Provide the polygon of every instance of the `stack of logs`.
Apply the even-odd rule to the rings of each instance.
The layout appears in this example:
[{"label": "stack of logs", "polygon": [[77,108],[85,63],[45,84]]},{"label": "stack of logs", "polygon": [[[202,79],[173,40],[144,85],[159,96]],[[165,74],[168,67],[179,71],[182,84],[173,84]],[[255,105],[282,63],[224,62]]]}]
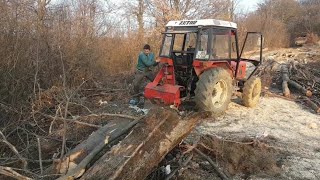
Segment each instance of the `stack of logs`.
[{"label": "stack of logs", "polygon": [[[304,102],[317,113],[320,113],[320,108],[318,105],[316,100],[312,100],[313,95],[314,95],[311,88],[306,84],[301,85],[297,82],[293,80],[297,78],[296,76],[302,75],[306,80],[307,78],[307,77],[303,71],[297,67],[296,63],[292,62],[290,65],[284,64],[281,65],[282,82],[282,86],[283,94],[286,98],[291,96],[291,92],[289,88],[289,86],[297,90],[303,95],[302,97],[302,101]],[[291,76],[291,79],[290,77],[294,72],[295,76]],[[314,78],[309,80],[314,81]],[[313,90],[316,91],[318,90]]]}]

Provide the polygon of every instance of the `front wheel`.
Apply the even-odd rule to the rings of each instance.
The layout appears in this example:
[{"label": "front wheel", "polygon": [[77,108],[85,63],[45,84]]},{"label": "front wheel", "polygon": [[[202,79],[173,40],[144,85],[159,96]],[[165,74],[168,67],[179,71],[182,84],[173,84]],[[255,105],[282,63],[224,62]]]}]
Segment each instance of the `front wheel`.
[{"label": "front wheel", "polygon": [[225,112],[231,100],[232,90],[232,81],[231,74],[226,70],[222,68],[216,68],[205,71],[199,78],[195,91],[195,100],[197,105],[199,109],[210,112],[215,116],[217,116]]},{"label": "front wheel", "polygon": [[260,98],[261,90],[261,79],[258,77],[252,77],[247,81],[245,83],[243,89],[243,104],[247,107],[255,107],[258,103]]}]

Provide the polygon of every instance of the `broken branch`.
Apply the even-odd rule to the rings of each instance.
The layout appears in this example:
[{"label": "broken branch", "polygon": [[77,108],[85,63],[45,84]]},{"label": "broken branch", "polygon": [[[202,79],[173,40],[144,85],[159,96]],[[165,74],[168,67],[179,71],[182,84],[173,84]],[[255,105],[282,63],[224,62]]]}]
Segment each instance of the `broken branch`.
[{"label": "broken branch", "polygon": [[41,144],[40,139],[41,138],[37,137],[38,147],[38,149],[39,163],[41,175],[43,174],[43,168],[42,161],[42,157]]},{"label": "broken branch", "polygon": [[117,117],[129,119],[135,120],[139,119],[139,117],[129,116],[131,115],[119,114],[104,113],[100,114],[92,114],[85,116],[78,117],[74,119],[70,119],[58,117],[55,117],[50,115],[44,114],[42,112],[42,115],[49,118],[58,120],[62,121],[66,120],[66,121],[75,123],[91,127],[100,128],[103,126],[88,123],[82,122],[78,120],[78,119],[94,117],[99,117],[106,116]]},{"label": "broken branch", "polygon": [[13,178],[19,180],[32,180],[31,178],[24,176],[15,171],[10,167],[8,167],[0,166],[0,174]]},{"label": "broken branch", "polygon": [[194,148],[194,151],[201,156],[207,160],[217,173],[220,178],[224,180],[230,179],[224,174],[224,172],[221,172],[217,165],[214,163],[212,159],[203,153],[203,152],[196,148]]},{"label": "broken branch", "polygon": [[7,140],[3,133],[2,132],[1,130],[0,132],[0,136],[1,134],[2,140],[0,142],[2,142],[6,144],[14,153],[18,158],[22,161],[24,169],[28,168],[27,167],[27,163],[28,164],[25,158],[21,156],[15,146],[14,146],[8,141]]},{"label": "broken branch", "polygon": [[64,118],[59,117],[55,117],[50,115],[43,114],[44,116],[52,119],[57,120],[71,122],[76,123],[78,124],[87,126],[96,128],[100,128],[103,126],[87,123],[76,120]]},{"label": "broken branch", "polygon": [[179,170],[183,168],[190,162],[193,157],[193,156],[192,152],[186,159],[184,162],[182,162],[181,166],[180,166],[170,173],[165,179],[166,180],[170,180]]},{"label": "broken branch", "polygon": [[83,117],[99,117],[103,116],[118,117],[125,118],[135,120],[140,119],[138,118],[133,116],[122,114],[115,114],[107,113],[104,113],[100,114],[93,114],[86,116]]}]

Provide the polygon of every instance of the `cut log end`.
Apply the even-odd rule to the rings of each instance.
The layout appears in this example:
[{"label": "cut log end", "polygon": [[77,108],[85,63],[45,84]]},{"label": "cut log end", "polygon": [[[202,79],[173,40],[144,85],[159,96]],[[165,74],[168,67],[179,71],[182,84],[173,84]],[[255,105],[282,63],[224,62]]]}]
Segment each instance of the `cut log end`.
[{"label": "cut log end", "polygon": [[288,84],[285,80],[282,84],[283,94],[285,97],[290,97],[290,93],[291,95],[290,90],[288,87]]},{"label": "cut log end", "polygon": [[288,98],[289,96],[290,98],[290,92],[285,91],[284,93],[283,91],[283,95]]},{"label": "cut log end", "polygon": [[307,97],[311,97],[313,95],[311,91],[307,90],[306,95]]}]

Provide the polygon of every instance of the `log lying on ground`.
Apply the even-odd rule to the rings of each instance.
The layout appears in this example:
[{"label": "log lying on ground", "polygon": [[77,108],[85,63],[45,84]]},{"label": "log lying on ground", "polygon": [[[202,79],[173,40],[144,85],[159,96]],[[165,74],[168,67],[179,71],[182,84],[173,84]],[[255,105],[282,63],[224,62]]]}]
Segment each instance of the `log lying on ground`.
[{"label": "log lying on ground", "polygon": [[122,142],[115,146],[107,153],[103,156],[88,170],[81,179],[119,179],[123,180],[128,179],[145,179],[166,155],[171,150],[189,133],[201,118],[199,115],[193,115],[192,117],[183,119],[178,116],[177,113],[170,110],[158,110],[156,111],[152,110],[149,116],[135,127],[132,131]]},{"label": "log lying on ground", "polygon": [[288,69],[286,65],[282,65],[281,67],[282,79],[282,86],[283,94],[285,97],[289,97],[290,95],[290,91],[288,87],[288,81],[290,80],[289,77],[289,73]]},{"label": "log lying on ground", "polygon": [[308,90],[307,90],[302,86],[296,82],[292,80],[289,80],[288,82],[291,86],[295,88],[308,97],[311,97],[312,96],[312,92]]},{"label": "log lying on ground", "polygon": [[[69,152],[65,155],[61,162],[60,160],[54,164],[54,168],[57,173],[65,174],[66,172],[70,173],[71,172],[77,174],[81,173],[87,164],[92,160],[95,155],[103,149],[107,144],[123,134],[127,132],[136,124],[137,124],[139,120],[132,121],[126,120],[121,120],[123,121],[111,122],[109,123],[90,135],[88,139],[84,141]],[[74,169],[78,166],[79,172],[74,172]],[[82,167],[80,169],[78,165],[82,163]],[[89,154],[92,158],[88,158]],[[86,162],[82,161],[86,158]]]},{"label": "log lying on ground", "polygon": [[282,79],[282,85],[283,93],[285,97],[289,97],[290,95],[290,90],[288,86],[289,83],[292,87],[293,87],[298,90],[302,93],[308,97],[310,97],[312,96],[312,92],[306,89],[302,86],[296,82],[292,80],[290,80],[289,75],[289,71],[287,66],[286,65],[282,65],[281,67]]}]

